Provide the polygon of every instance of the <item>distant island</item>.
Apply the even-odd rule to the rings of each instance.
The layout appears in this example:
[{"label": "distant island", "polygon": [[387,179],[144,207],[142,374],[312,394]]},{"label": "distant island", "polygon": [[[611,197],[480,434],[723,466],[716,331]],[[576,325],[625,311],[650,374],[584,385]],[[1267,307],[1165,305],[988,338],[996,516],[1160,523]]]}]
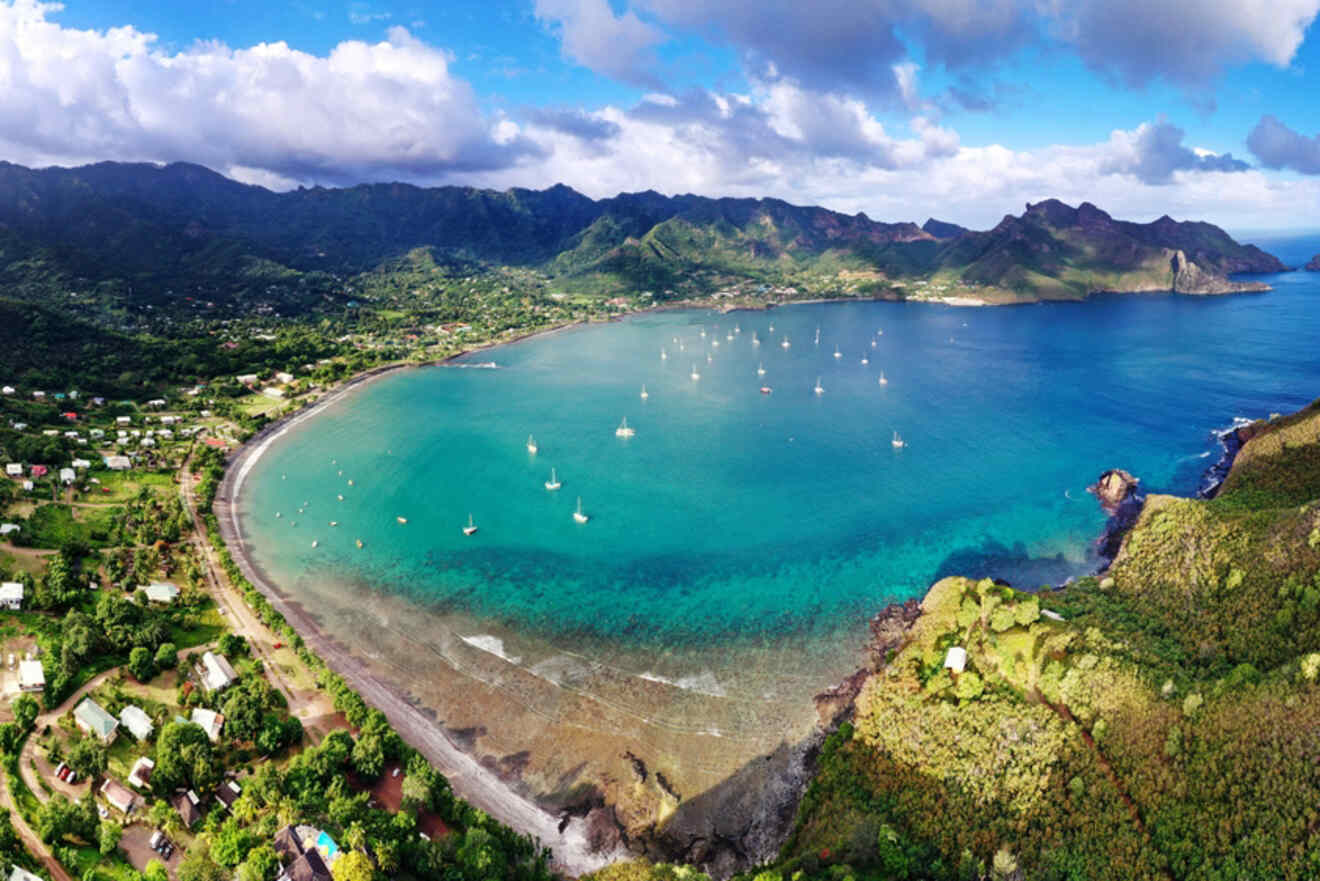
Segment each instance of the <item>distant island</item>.
[{"label": "distant island", "polygon": [[888,223],[773,199],[666,196],[650,191],[593,200],[561,184],[548,189],[495,191],[461,187],[424,188],[398,183],[276,192],[235,182],[198,165],[107,164],[35,170],[0,162],[0,282],[31,300],[77,292],[113,307],[171,307],[187,297],[250,315],[253,308],[284,316],[326,302],[353,303],[351,277],[363,272],[504,275],[500,285],[525,296],[622,298],[633,307],[710,297],[746,302],[832,297],[864,297],[988,304],[1080,299],[1097,292],[1233,293],[1268,289],[1259,282],[1229,280],[1231,274],[1283,272],[1280,260],[1208,223],[1176,221],[1166,216],[1146,225],[1117,220],[1088,202],[1075,208],[1053,199],[1032,204],[986,231],[940,221]]},{"label": "distant island", "polygon": [[1304,267],[1305,270],[1310,271],[1320,271],[1320,254],[1318,254],[1309,261]]}]

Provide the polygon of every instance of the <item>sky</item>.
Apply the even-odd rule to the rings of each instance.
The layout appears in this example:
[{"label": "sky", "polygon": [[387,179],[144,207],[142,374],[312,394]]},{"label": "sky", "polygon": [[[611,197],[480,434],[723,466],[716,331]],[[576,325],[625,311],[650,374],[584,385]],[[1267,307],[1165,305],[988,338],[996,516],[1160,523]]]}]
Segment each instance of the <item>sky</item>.
[{"label": "sky", "polygon": [[1314,24],[1320,0],[664,0],[333,0],[215,0],[211,3],[0,0],[0,159],[34,167],[101,161],[196,162],[243,181],[275,189],[385,181],[541,189],[562,182],[594,198],[634,191],[779,198],[892,221],[939,218],[982,229],[1044,197],[1091,202],[1124,219],[1204,219],[1238,231],[1320,230],[1320,37]]}]

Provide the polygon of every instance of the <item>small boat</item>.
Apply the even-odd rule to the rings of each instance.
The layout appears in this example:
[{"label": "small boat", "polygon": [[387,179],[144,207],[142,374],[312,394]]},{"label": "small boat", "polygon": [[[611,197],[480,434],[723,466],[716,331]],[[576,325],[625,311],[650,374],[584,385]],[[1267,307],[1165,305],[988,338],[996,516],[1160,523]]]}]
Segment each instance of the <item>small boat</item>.
[{"label": "small boat", "polygon": [[781,342],[781,347],[787,350],[790,346],[790,341],[786,336]]},{"label": "small boat", "polygon": [[275,515],[276,519],[281,518],[282,514],[280,512],[276,512]]},{"label": "small boat", "polygon": [[706,362],[709,364],[713,363],[713,357],[709,354],[707,354]]},{"label": "small boat", "polygon": [[707,334],[706,335],[706,331],[703,327],[700,331],[700,337],[705,338]]},{"label": "small boat", "polygon": [[764,376],[766,372],[762,362],[758,367],[757,372],[758,376]]},{"label": "small boat", "polygon": [[680,342],[679,347],[680,352],[685,351],[685,343]]},{"label": "small boat", "polygon": [[695,364],[693,364],[692,369],[690,375],[692,380],[695,381],[700,379],[700,373],[698,372]]},{"label": "small boat", "polygon": [[752,346],[760,346],[760,341],[755,331],[752,338]]},{"label": "small boat", "polygon": [[408,522],[407,518],[401,516],[397,516],[396,519],[398,523],[402,525]]},{"label": "small boat", "polygon": [[332,527],[337,527],[338,523],[337,521],[329,521],[329,526]]},{"label": "small boat", "polygon": [[760,394],[767,395],[772,394],[773,390],[772,387],[766,386],[760,386]]},{"label": "small boat", "polygon": [[667,360],[668,356],[666,350],[662,347],[660,355],[661,360]]},{"label": "small boat", "polygon": [[313,540],[311,544],[311,548],[316,548],[320,545],[318,540]]},{"label": "small boat", "polygon": [[582,502],[581,497],[578,497],[577,502],[577,507],[573,515],[573,519],[580,524],[585,524],[590,518],[582,510]]},{"label": "small boat", "polygon": [[740,334],[741,332],[740,324],[736,324],[734,329],[734,333],[736,334]]},{"label": "small boat", "polygon": [[888,384],[888,381],[883,371],[882,370],[878,379],[878,384],[883,386]]},{"label": "small boat", "polygon": [[552,472],[549,480],[546,481],[544,485],[547,491],[555,491],[561,488],[562,484],[557,477],[556,470],[552,467]]},{"label": "small boat", "polygon": [[350,478],[347,482],[348,486],[352,486],[354,485],[354,481]]},{"label": "small boat", "polygon": [[530,454],[536,454],[538,451],[538,446],[535,441],[533,436],[530,434],[526,445],[527,449]]},{"label": "small boat", "polygon": [[720,343],[718,339],[712,339],[711,343],[713,347],[717,347],[721,344]]},{"label": "small boat", "polygon": [[290,524],[292,527],[296,527],[297,523],[296,521],[291,521],[291,524]]},{"label": "small boat", "polygon": [[287,473],[283,473],[281,477],[282,480],[287,480]]},{"label": "small boat", "polygon": [[463,527],[462,531],[465,536],[471,536],[476,532],[478,528],[474,523],[473,517],[470,513],[467,525]]},{"label": "small boat", "polygon": [[356,546],[360,549],[364,547],[364,542],[360,539],[356,539]]},{"label": "small boat", "polygon": [[640,398],[644,400],[649,398],[649,394],[646,389],[645,385],[643,384],[640,394]]},{"label": "small boat", "polygon": [[620,425],[615,432],[617,437],[628,438],[635,436],[635,430],[627,425],[626,417],[624,417]]},{"label": "small boat", "polygon": [[337,472],[337,476],[341,476],[343,475],[343,471],[342,469]]},{"label": "small boat", "polygon": [[820,329],[821,328],[817,327],[815,333],[814,344],[819,346],[820,336]]},{"label": "small boat", "polygon": [[339,501],[343,501],[344,500],[344,496],[342,494],[338,494],[337,497]]},{"label": "small boat", "polygon": [[878,328],[876,334],[878,336],[882,336],[883,334],[883,330]]},{"label": "small boat", "polygon": [[872,348],[876,348],[877,346],[877,340],[873,339],[870,344]]},{"label": "small boat", "polygon": [[838,349],[837,345],[834,354],[834,358],[839,359],[843,356],[839,348]]},{"label": "small boat", "polygon": [[768,328],[768,332],[773,333],[774,331],[774,327],[773,323],[771,323]]},{"label": "small boat", "polygon": [[865,366],[869,364],[869,357],[864,353],[861,359],[861,364]]},{"label": "small boat", "polygon": [[813,390],[816,395],[823,395],[825,390],[821,384],[819,376]]},{"label": "small boat", "polygon": [[893,447],[897,449],[905,447],[905,442],[901,437],[897,431],[894,431],[891,443]]},{"label": "small boat", "polygon": [[734,337],[735,336],[731,333],[730,333],[726,335],[726,341],[733,341]]}]

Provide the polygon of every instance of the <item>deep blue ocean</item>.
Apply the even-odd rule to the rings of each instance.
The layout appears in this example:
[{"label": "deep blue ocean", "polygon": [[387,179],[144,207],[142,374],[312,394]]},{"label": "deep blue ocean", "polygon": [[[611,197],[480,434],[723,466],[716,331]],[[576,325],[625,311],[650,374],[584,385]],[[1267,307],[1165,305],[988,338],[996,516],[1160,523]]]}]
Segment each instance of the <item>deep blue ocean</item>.
[{"label": "deep blue ocean", "polygon": [[[454,365],[401,371],[352,394],[276,440],[244,483],[240,508],[253,557],[282,585],[331,580],[353,590],[389,592],[433,608],[564,641],[610,640],[636,647],[687,647],[830,635],[949,574],[999,577],[1028,588],[1092,571],[1104,516],[1085,489],[1105,468],[1125,467],[1151,492],[1193,493],[1220,452],[1213,433],[1240,419],[1291,411],[1320,395],[1320,273],[1264,276],[1272,293],[1209,298],[1162,295],[1106,295],[1084,302],[984,309],[873,302],[799,305],[758,312],[671,311],[554,333],[467,356]],[[1315,240],[1263,243],[1298,264],[1320,248]],[[556,493],[544,488],[553,466],[563,485]],[[572,516],[578,496],[590,521],[578,525]],[[624,417],[636,436],[615,436]],[[470,513],[479,531],[462,534]]]}]

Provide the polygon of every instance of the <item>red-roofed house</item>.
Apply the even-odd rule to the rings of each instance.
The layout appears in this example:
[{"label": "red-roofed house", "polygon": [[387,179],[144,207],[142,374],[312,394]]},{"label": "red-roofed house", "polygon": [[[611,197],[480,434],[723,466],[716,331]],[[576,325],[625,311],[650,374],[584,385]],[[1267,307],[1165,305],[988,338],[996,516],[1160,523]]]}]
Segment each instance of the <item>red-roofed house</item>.
[{"label": "red-roofed house", "polygon": [[62,417],[69,421],[77,421],[78,417],[78,413],[71,411],[62,414]]},{"label": "red-roofed house", "polygon": [[45,476],[48,472],[48,467],[44,465],[33,465],[31,468],[31,476],[34,478],[40,478]]}]

